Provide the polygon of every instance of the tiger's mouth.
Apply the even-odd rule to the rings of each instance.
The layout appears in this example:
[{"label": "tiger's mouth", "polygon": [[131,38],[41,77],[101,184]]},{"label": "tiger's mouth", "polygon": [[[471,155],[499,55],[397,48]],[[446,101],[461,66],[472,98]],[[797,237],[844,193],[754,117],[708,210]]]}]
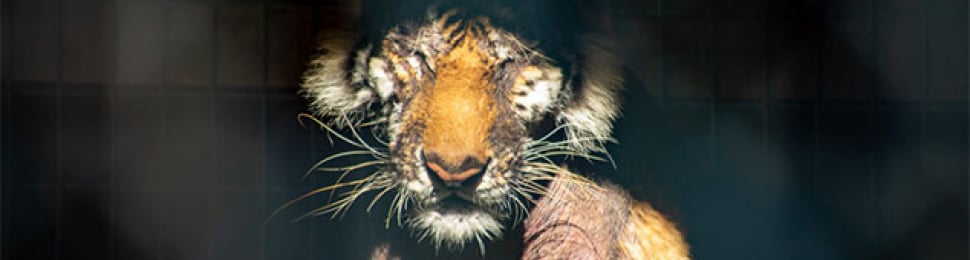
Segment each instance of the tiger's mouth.
[{"label": "tiger's mouth", "polygon": [[445,213],[450,213],[459,214],[467,212],[472,210],[476,210],[480,208],[480,206],[458,194],[454,193],[442,199],[438,203],[438,211]]},{"label": "tiger's mouth", "polygon": [[436,248],[445,247],[451,250],[459,250],[470,242],[477,242],[482,249],[484,241],[492,240],[501,236],[505,225],[502,220],[506,219],[500,210],[485,204],[473,194],[458,192],[442,192],[428,198],[427,204],[414,210],[408,224],[418,235],[419,239],[429,239]]},{"label": "tiger's mouth", "polygon": [[496,211],[489,205],[482,199],[480,194],[477,194],[471,191],[451,191],[447,190],[434,192],[427,205],[428,210],[437,212],[443,215],[453,215],[457,216],[464,215],[470,215],[482,213],[498,217],[502,214]]}]

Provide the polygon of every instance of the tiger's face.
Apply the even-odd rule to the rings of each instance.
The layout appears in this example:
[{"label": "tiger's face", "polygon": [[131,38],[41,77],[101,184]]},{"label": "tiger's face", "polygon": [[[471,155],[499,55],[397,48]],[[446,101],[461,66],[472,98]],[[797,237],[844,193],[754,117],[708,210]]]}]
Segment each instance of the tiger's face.
[{"label": "tiger's face", "polygon": [[[543,190],[535,181],[545,179],[558,167],[548,158],[559,155],[587,156],[602,149],[602,144],[610,139],[611,123],[618,111],[616,68],[602,42],[591,41],[585,53],[593,56],[564,69],[526,40],[508,31],[492,26],[486,17],[465,17],[450,12],[430,15],[427,19],[389,29],[379,43],[366,44],[356,49],[351,38],[333,34],[321,44],[322,54],[313,60],[302,85],[303,92],[311,101],[316,114],[330,119],[329,125],[352,128],[370,122],[378,122],[386,134],[386,147],[375,147],[359,139],[347,138],[376,159],[377,172],[357,181],[357,188],[333,207],[325,207],[321,213],[339,210],[361,194],[370,191],[393,194],[392,211],[387,216],[397,215],[400,221],[439,247],[459,248],[469,242],[478,243],[501,236],[507,225],[524,214],[527,203]],[[554,142],[540,138],[548,133],[537,133],[535,128],[541,120],[552,118],[557,125],[556,130],[565,132],[565,140]]]}]

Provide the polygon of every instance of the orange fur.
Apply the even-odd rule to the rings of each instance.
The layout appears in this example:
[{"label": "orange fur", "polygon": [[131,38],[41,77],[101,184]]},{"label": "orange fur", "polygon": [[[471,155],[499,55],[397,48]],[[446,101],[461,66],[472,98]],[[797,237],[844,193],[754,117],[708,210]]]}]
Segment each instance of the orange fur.
[{"label": "orange fur", "polygon": [[630,217],[629,221],[626,225],[626,230],[619,241],[619,247],[621,252],[629,259],[690,260],[688,247],[682,235],[673,224],[668,221],[665,217],[655,210],[648,204],[644,202],[634,202],[630,209]]},{"label": "orange fur", "polygon": [[465,158],[471,157],[484,162],[490,154],[488,140],[489,132],[495,120],[494,97],[490,95],[494,89],[489,80],[491,73],[491,62],[477,45],[472,33],[466,31],[466,39],[447,54],[435,61],[437,69],[435,83],[424,90],[421,102],[425,112],[424,146],[426,151],[434,152],[445,162],[457,165]]}]

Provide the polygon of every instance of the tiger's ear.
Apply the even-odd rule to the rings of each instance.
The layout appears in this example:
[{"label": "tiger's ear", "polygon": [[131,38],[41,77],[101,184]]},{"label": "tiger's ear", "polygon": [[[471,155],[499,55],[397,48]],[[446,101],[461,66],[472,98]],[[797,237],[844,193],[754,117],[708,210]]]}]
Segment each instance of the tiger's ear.
[{"label": "tiger's ear", "polygon": [[300,93],[311,101],[310,107],[317,116],[334,117],[332,124],[339,126],[358,123],[372,113],[366,110],[376,101],[380,100],[380,96],[374,88],[368,85],[368,61],[371,51],[371,45],[355,50],[354,37],[348,34],[331,33],[324,36],[318,48],[319,54],[310,61],[307,71],[303,74]]},{"label": "tiger's ear", "polygon": [[572,98],[558,115],[557,120],[560,125],[565,125],[567,140],[571,147],[583,152],[604,151],[604,143],[613,141],[612,132],[614,119],[619,115],[621,101],[618,95],[622,87],[621,64],[615,55],[612,41],[607,37],[598,37],[594,35],[588,35],[582,44],[582,59],[577,66],[582,76],[576,84]]}]

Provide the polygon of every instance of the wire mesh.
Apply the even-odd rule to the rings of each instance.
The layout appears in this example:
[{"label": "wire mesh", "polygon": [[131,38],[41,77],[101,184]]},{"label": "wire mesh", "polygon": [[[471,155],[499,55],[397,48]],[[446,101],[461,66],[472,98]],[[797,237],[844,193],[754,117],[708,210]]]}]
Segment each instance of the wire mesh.
[{"label": "wire mesh", "polygon": [[[966,1],[652,1],[614,1],[614,20],[630,82],[617,132],[621,144],[610,147],[618,168],[597,166],[596,176],[614,180],[669,213],[683,227],[698,259],[848,259],[923,258],[936,254],[955,259],[967,259],[968,155],[968,10]],[[379,234],[364,228],[372,224],[362,211],[343,220],[322,219],[264,227],[265,217],[277,206],[313,186],[334,180],[328,176],[301,183],[299,177],[315,161],[342,148],[332,147],[320,133],[300,126],[295,118],[307,105],[295,92],[301,68],[309,56],[315,32],[334,23],[334,13],[347,11],[328,2],[310,1],[179,0],[11,0],[2,2],[2,221],[2,259],[327,259],[366,255],[366,246],[356,242]]]}]

